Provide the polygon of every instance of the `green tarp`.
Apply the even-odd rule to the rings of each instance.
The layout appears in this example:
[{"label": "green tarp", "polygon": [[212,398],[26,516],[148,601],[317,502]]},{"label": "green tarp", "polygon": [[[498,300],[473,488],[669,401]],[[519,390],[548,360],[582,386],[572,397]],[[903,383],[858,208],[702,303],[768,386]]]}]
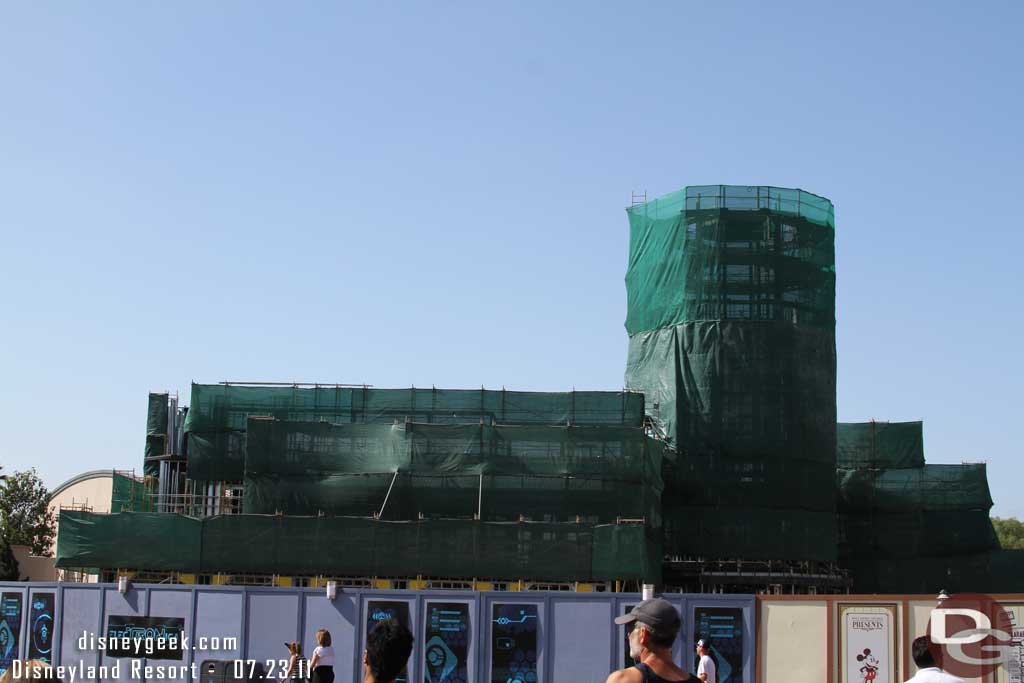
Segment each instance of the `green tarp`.
[{"label": "green tarp", "polygon": [[911,510],[896,512],[882,512],[854,515],[840,514],[841,546],[847,556],[863,555],[883,559],[903,559],[919,557],[944,557],[990,551],[998,548],[998,541],[986,510]]},{"label": "green tarp", "polygon": [[[168,425],[168,401],[169,395],[165,393],[150,393],[148,397],[147,418],[146,441],[144,456],[147,458],[162,455],[166,452],[166,444]],[[144,461],[144,471],[146,475],[156,476],[159,471],[159,465],[155,462]]]},{"label": "green tarp", "polygon": [[[56,563],[59,568],[80,568],[84,567],[148,569],[167,571],[194,572],[201,553],[203,521],[197,519],[176,515],[156,513],[127,513],[104,514],[64,509],[59,517]],[[249,552],[259,552],[253,546]]]},{"label": "green tarp", "polygon": [[514,520],[522,516],[532,520],[571,521],[578,515],[590,522],[612,522],[619,518],[645,518],[652,526],[659,526],[663,445],[637,428],[402,424],[384,425],[308,423],[252,417],[248,422],[244,509],[248,513],[369,515],[382,510],[386,519],[416,519],[421,515],[440,517],[471,517],[479,511],[483,520]]},{"label": "green tarp", "polygon": [[290,421],[371,424],[391,424],[409,421],[436,424],[571,425],[641,426],[644,418],[643,395],[633,392],[566,392],[560,393],[471,390],[409,389],[380,389],[325,386],[305,387],[213,385],[193,384],[190,408],[183,428],[188,433],[189,479],[201,481],[241,481],[244,475],[246,421],[249,416],[267,416]]},{"label": "green tarp", "polygon": [[111,512],[129,511],[134,512],[155,512],[155,497],[146,487],[143,481],[115,472],[112,479],[112,485]]},{"label": "green tarp", "polygon": [[835,320],[834,219],[831,201],[803,191],[761,186],[716,186],[693,186],[629,208],[630,251],[626,280],[628,309],[626,327],[630,335],[686,322],[716,320],[781,320],[833,330]]},{"label": "green tarp", "polygon": [[726,559],[836,561],[836,515],[832,512],[744,507],[712,508],[686,505],[664,499],[663,506],[665,533],[664,552],[672,556]]},{"label": "green tarp", "polygon": [[898,512],[910,510],[989,510],[993,504],[988,486],[986,464],[930,464],[915,468],[879,470],[865,469],[838,469],[836,473],[839,492],[839,510],[848,512],[874,510]]},{"label": "green tarp", "polygon": [[[195,519],[169,514],[121,513],[108,515],[76,511],[62,511],[57,552],[57,567],[97,566],[108,569],[257,574],[409,577],[418,575],[452,578],[566,581],[661,580],[658,545],[640,524],[604,525],[529,522],[503,523],[445,520],[393,522],[365,518],[232,515]],[[128,539],[146,538],[146,543],[124,542]]]},{"label": "green tarp", "polygon": [[923,422],[912,422],[896,423],[871,421],[863,423],[838,423],[837,428],[837,465],[841,468],[916,468],[924,465],[923,433]]},{"label": "green tarp", "polygon": [[625,381],[628,388],[645,393],[646,412],[679,454],[667,466],[663,508],[666,553],[675,556],[808,560],[835,560],[835,516],[836,390],[834,217],[830,201],[803,191],[761,186],[715,186],[693,186],[628,209],[631,253],[626,278],[629,345]]},{"label": "green tarp", "polygon": [[[1004,577],[989,581],[989,558],[1000,548],[988,513],[992,505],[985,464],[923,464],[916,467],[880,469],[870,466],[886,461],[907,461],[904,457],[889,458],[898,448],[886,449],[882,460],[858,457],[864,466],[858,469],[837,469],[841,561],[850,569],[857,592],[912,592],[961,589],[976,591],[991,590],[990,585],[1009,585]],[[894,440],[906,444],[919,440],[912,434],[921,432],[919,426],[906,428]]]}]

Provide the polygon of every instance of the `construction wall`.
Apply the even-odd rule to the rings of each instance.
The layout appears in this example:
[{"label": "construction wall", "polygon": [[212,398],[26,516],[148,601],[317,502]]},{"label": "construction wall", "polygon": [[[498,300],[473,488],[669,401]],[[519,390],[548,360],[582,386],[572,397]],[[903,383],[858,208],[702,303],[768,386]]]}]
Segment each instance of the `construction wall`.
[{"label": "construction wall", "polygon": [[[435,634],[438,608],[462,617],[464,652],[453,650],[465,668],[463,681],[507,683],[510,663],[498,650],[514,642],[524,655],[516,666],[527,660],[537,683],[603,683],[609,672],[628,663],[624,628],[612,625],[613,618],[628,611],[640,598],[638,594],[606,593],[339,590],[335,601],[327,600],[325,588],[273,588],[130,584],[123,595],[113,584],[3,583],[0,588],[9,624],[16,633],[16,645],[10,656],[44,658],[62,665],[108,666],[122,660],[89,646],[79,649],[82,633],[105,635],[113,619],[147,618],[177,626],[197,650],[186,649],[179,661],[151,658],[143,662],[157,666],[201,664],[205,661],[242,659],[275,660],[285,657],[284,641],[299,640],[308,654],[315,645],[315,631],[322,627],[331,631],[338,658],[338,681],[358,680],[367,623],[386,613],[407,620],[416,640],[407,681],[433,680],[426,658]],[[723,683],[862,683],[861,675],[844,669],[844,652],[859,652],[865,642],[854,642],[853,620],[888,615],[865,632],[881,669],[875,683],[899,683],[916,672],[909,653],[912,640],[926,631],[930,611],[937,604],[934,595],[775,596],[664,594],[680,611],[683,627],[673,655],[686,669],[694,670],[693,645],[698,637],[710,637]],[[1017,619],[1024,616],[1024,594],[993,595],[1002,605],[1013,608]],[[975,683],[1010,683],[1014,680],[1003,670]],[[117,680],[132,680],[124,672]]]},{"label": "construction wall", "polygon": [[[848,595],[844,596],[757,596],[757,648],[756,679],[757,683],[794,682],[819,683],[861,683],[859,669],[863,664],[854,660],[853,655],[862,651],[861,645],[874,642],[883,646],[872,648],[882,668],[875,679],[878,683],[908,680],[917,671],[910,654],[911,643],[917,637],[926,634],[931,611],[937,604],[935,596],[915,595]],[[871,619],[886,612],[892,615],[887,624],[868,632],[868,640],[860,641],[852,624],[843,623],[859,614]],[[1019,614],[1024,608],[1024,594],[993,595],[1003,606],[1012,607]],[[983,679],[968,679],[969,683],[1004,683],[1010,680],[1004,670]],[[1018,656],[1024,654],[1024,648],[1018,648]]]},{"label": "construction wall", "polygon": [[[203,637],[220,639],[219,649],[185,650],[180,660],[149,658],[143,663],[160,667],[198,665],[208,660],[279,660],[287,657],[284,641],[299,640],[307,654],[315,647],[315,630],[326,627],[332,634],[338,664],[335,668],[338,681],[360,680],[367,623],[387,613],[407,620],[416,640],[406,681],[439,680],[427,660],[428,651],[438,646],[436,620],[439,606],[449,615],[462,613],[457,622],[466,628],[458,643],[446,641],[458,661],[461,676],[448,679],[468,682],[532,680],[542,683],[603,683],[610,671],[623,667],[627,654],[624,628],[613,624],[614,617],[625,612],[641,598],[636,594],[602,594],[430,591],[339,591],[335,601],[327,600],[324,588],[304,589],[131,584],[123,595],[115,585],[29,584],[0,584],[0,591],[9,607],[20,600],[20,635],[14,655],[26,659],[33,644],[41,642],[50,660],[64,666],[110,666],[121,661],[121,675],[110,680],[132,680],[127,659],[113,657],[90,646],[78,648],[82,633],[106,635],[113,621],[148,619],[180,630],[196,648]],[[668,595],[663,596],[678,608],[684,624],[674,655],[692,669],[694,640],[716,632],[724,660],[719,670],[730,670],[735,683],[754,683],[754,596]],[[51,624],[50,636],[42,639],[37,623]],[[279,678],[282,671],[268,671],[272,678]]]}]

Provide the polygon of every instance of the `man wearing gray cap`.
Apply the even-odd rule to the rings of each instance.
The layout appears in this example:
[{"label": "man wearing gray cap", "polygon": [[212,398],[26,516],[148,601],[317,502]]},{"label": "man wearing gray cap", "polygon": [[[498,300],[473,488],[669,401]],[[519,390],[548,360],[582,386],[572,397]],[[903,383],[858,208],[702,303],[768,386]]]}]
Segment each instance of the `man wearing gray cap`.
[{"label": "man wearing gray cap", "polygon": [[643,601],[634,607],[629,613],[614,620],[616,624],[624,624],[629,631],[629,642],[630,656],[638,662],[635,666],[613,672],[607,679],[607,683],[700,683],[698,679],[676,665],[672,659],[672,647],[679,633],[681,623],[677,610],[668,602],[659,597]]}]

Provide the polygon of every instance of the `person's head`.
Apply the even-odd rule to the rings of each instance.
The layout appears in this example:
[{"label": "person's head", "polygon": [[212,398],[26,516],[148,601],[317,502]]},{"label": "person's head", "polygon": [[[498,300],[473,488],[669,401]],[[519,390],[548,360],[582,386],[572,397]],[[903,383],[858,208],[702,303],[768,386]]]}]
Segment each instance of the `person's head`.
[{"label": "person's head", "polygon": [[331,646],[332,642],[331,633],[325,629],[321,629],[316,632],[316,639],[319,646],[323,647],[327,647]]},{"label": "person's head", "polygon": [[707,640],[703,639],[698,639],[696,649],[698,655],[701,656],[710,655],[710,644]]},{"label": "person's head", "polygon": [[635,659],[640,657],[645,650],[659,652],[672,648],[680,629],[681,623],[677,610],[668,602],[660,598],[653,598],[639,603],[627,614],[615,619],[616,624],[625,624],[630,629],[629,636],[630,656]]},{"label": "person's head", "polygon": [[930,637],[926,635],[915,639],[912,644],[912,657],[916,665],[919,669],[939,666],[932,654],[930,649],[931,643]]},{"label": "person's head", "polygon": [[301,656],[302,652],[301,643],[297,642],[286,642],[285,644],[288,650],[291,655],[296,655]]},{"label": "person's head", "polygon": [[411,654],[413,646],[413,636],[409,629],[393,618],[380,620],[368,634],[366,651],[364,655],[364,664],[371,674],[375,683],[390,683],[405,667]]}]

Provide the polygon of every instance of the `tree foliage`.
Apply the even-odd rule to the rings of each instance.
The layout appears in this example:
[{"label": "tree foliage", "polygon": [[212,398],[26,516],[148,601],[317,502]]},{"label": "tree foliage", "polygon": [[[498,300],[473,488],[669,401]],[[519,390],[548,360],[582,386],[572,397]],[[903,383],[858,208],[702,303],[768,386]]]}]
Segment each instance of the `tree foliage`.
[{"label": "tree foliage", "polygon": [[55,517],[48,507],[48,491],[34,468],[7,476],[0,486],[0,534],[5,542],[11,545],[25,545],[30,547],[33,554],[48,556],[56,533]]},{"label": "tree foliage", "polygon": [[0,581],[18,581],[20,577],[19,567],[10,544],[4,538],[0,537]]},{"label": "tree foliage", "polygon": [[997,535],[1001,544],[1004,549],[1024,549],[1024,523],[1015,518],[1004,518],[993,517],[992,520]]}]

